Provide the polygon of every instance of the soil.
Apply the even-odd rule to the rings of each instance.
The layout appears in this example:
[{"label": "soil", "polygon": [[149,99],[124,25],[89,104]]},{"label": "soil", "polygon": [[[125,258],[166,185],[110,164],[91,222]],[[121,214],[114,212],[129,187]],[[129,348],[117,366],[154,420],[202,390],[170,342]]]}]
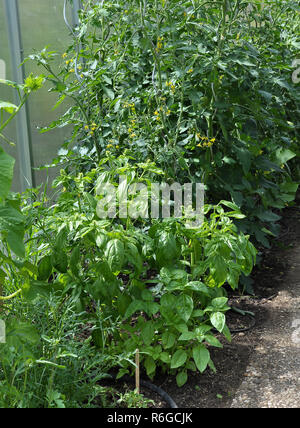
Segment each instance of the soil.
[{"label": "soil", "polygon": [[[232,311],[228,312],[228,324],[231,329],[250,328],[245,331],[233,333],[231,344],[222,339],[223,349],[211,348],[210,350],[217,372],[207,371],[203,374],[191,373],[187,383],[182,388],[177,387],[175,378],[159,375],[152,382],[159,386],[171,396],[179,408],[297,408],[300,404],[300,241],[300,208],[295,206],[284,210],[281,221],[282,229],[280,236],[272,241],[272,246],[262,254],[260,265],[255,268],[252,274],[254,295],[235,295],[231,292],[229,304],[254,313],[255,317],[238,315]],[[154,400],[156,408],[169,407],[160,397],[143,388],[141,392],[146,396]]]}]

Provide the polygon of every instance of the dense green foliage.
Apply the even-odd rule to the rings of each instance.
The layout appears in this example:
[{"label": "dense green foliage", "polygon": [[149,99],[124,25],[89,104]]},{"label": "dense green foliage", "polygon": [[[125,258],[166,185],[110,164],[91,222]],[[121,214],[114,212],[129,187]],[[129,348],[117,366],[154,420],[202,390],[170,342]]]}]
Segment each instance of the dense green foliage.
[{"label": "dense green foliage", "polygon": [[[210,2],[170,0],[101,2],[85,0],[73,43],[63,55],[60,70],[51,68],[56,52],[46,50],[29,56],[48,71],[46,75],[27,78],[24,85],[13,85],[20,93],[20,106],[1,101],[0,109],[11,115],[8,120],[1,116],[0,132],[22,107],[31,91],[40,88],[45,77],[59,97],[56,107],[69,97],[73,102],[64,115],[41,132],[72,124],[72,137],[65,141],[53,166],[61,165],[61,170],[53,184],[55,199],[51,202],[41,187],[20,195],[10,194],[14,160],[0,148],[0,208],[1,258],[0,281],[5,296],[0,296],[1,316],[7,322],[7,344],[0,344],[0,407],[85,407],[110,405],[106,400],[107,389],[98,383],[116,369],[118,378],[135,371],[134,354],[139,349],[142,368],[151,379],[158,370],[175,375],[179,387],[187,383],[189,371],[216,370],[209,354],[211,346],[222,348],[221,337],[231,340],[225,314],[229,309],[226,289],[239,289],[241,279],[250,274],[256,260],[256,245],[270,246],[267,237],[277,233],[280,210],[293,201],[297,189],[299,144],[299,95],[292,79],[292,62],[300,46],[295,32],[299,21],[299,6],[294,1],[257,2],[223,0]],[[128,194],[130,186],[144,183],[149,188],[153,182],[205,183],[204,222],[196,227],[187,227],[185,218],[122,217],[118,211],[114,217],[100,218],[98,208],[104,197],[100,191],[107,183],[117,190],[120,176],[127,180],[121,191],[130,195],[130,203],[138,207],[138,193]],[[123,394],[119,401],[143,406],[140,397]]]},{"label": "dense green foliage", "polygon": [[[216,203],[221,199],[233,200],[247,217],[238,223],[240,228],[260,244],[268,246],[267,236],[278,233],[276,222],[280,217],[272,210],[281,208],[293,200],[297,186],[292,179],[288,162],[299,153],[299,92],[292,80],[292,63],[299,49],[297,30],[299,23],[299,6],[293,1],[269,1],[264,8],[261,2],[233,1],[193,2],[157,1],[125,1],[98,3],[86,1],[76,39],[64,55],[63,63],[59,73],[51,69],[51,61],[56,53],[44,51],[33,57],[51,73],[47,78],[54,84],[52,90],[60,93],[59,104],[67,95],[76,102],[51,128],[71,123],[75,126],[72,138],[64,145],[67,149],[75,141],[79,155],[71,162],[80,168],[89,168],[100,160],[106,150],[118,155],[127,147],[138,160],[153,159],[167,174],[170,179],[181,182],[193,181],[205,183],[208,201]],[[81,160],[84,153],[87,161]]]}]

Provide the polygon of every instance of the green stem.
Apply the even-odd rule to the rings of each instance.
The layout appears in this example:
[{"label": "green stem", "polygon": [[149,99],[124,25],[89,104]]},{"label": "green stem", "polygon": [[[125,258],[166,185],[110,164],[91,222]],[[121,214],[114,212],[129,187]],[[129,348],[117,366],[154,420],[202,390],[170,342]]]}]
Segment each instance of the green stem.
[{"label": "green stem", "polygon": [[23,98],[22,102],[21,103],[14,112],[10,116],[0,127],[0,133],[2,132],[5,127],[9,124],[18,113],[23,106],[26,102],[29,94],[26,94]]},{"label": "green stem", "polygon": [[22,289],[17,290],[15,293],[14,293],[8,296],[0,296],[0,301],[6,301],[10,300],[15,297],[19,294],[21,293]]}]

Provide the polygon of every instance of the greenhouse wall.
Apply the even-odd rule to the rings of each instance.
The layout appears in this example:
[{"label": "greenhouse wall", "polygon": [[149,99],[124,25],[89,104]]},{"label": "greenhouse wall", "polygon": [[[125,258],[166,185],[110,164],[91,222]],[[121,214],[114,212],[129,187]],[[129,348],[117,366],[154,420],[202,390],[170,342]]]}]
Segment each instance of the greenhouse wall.
[{"label": "greenhouse wall", "polygon": [[[38,2],[34,0],[0,0],[0,78],[11,80],[21,80],[22,75],[27,77],[31,72],[40,75],[41,71],[31,60],[20,66],[21,61],[36,51],[40,51],[46,46],[56,51],[59,59],[70,41],[69,32],[63,18],[64,2],[55,0],[45,0]],[[10,146],[7,151],[16,158],[15,173],[13,187],[13,191],[22,191],[30,187],[40,185],[55,176],[55,169],[49,169],[37,170],[42,166],[51,163],[68,132],[67,128],[55,130],[41,134],[40,129],[48,125],[63,113],[59,107],[54,112],[50,106],[55,104],[58,97],[48,92],[49,86],[45,85],[38,93],[32,95],[26,109],[22,112],[23,117],[18,116],[7,130],[7,134],[16,146]],[[66,9],[67,19],[71,25],[75,25],[79,1],[73,1],[73,11],[69,2]],[[14,91],[2,84],[0,90],[0,98],[7,101],[14,102]],[[31,168],[26,168],[26,152],[29,153]],[[20,38],[20,53],[16,45],[16,38],[19,32]],[[31,169],[32,177],[29,177]],[[11,33],[9,28],[14,29]]]}]

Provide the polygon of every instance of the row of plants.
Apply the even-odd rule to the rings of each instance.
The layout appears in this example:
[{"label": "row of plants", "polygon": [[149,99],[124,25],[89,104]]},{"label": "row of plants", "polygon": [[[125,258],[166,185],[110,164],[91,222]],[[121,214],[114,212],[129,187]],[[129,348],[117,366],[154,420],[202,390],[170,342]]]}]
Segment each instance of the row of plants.
[{"label": "row of plants", "polygon": [[[41,132],[47,132],[59,127],[72,125],[73,132],[52,164],[62,168],[53,185],[55,198],[50,201],[42,186],[20,195],[10,193],[14,160],[0,148],[0,229],[1,233],[0,310],[7,327],[7,342],[0,345],[0,406],[5,407],[85,407],[114,405],[107,401],[108,389],[101,386],[101,379],[114,375],[118,378],[135,371],[134,354],[139,349],[142,368],[151,379],[160,371],[176,376],[179,387],[187,383],[189,371],[216,370],[210,356],[210,347],[222,347],[222,337],[232,340],[226,321],[229,288],[242,290],[241,283],[251,272],[256,260],[256,244],[269,246],[267,237],[278,233],[278,211],[295,199],[297,174],[299,99],[296,86],[291,80],[291,64],[299,46],[295,36],[299,7],[294,1],[267,2],[265,9],[259,2],[233,1],[198,2],[174,0],[100,2],[85,0],[80,15],[80,24],[73,33],[74,41],[63,55],[60,69],[54,69],[55,52],[46,49],[29,57],[45,69],[39,77],[29,76],[23,86],[5,81],[20,93],[20,106],[1,101],[1,117],[0,134],[7,140],[2,131],[23,106],[31,91],[39,89],[47,79],[59,96],[55,108],[69,98],[73,103],[60,118]],[[117,211],[113,217],[100,218],[97,208],[104,200],[101,191],[107,183],[118,189],[120,176],[127,178],[122,192],[128,193],[129,186],[156,182],[201,183],[205,185],[204,219],[200,227],[186,227],[186,218],[121,217]],[[138,191],[130,195],[130,203],[138,204]],[[129,403],[131,395],[119,398]],[[107,198],[107,214],[112,201]]]},{"label": "row of plants", "polygon": [[57,54],[46,49],[29,57],[45,68],[53,91],[58,93],[58,106],[67,98],[74,100],[74,105],[44,131],[72,124],[74,132],[64,145],[60,160],[80,169],[91,169],[108,151],[117,156],[127,147],[138,161],[153,160],[165,171],[170,181],[184,182],[200,182],[205,184],[207,201],[217,203],[222,199],[231,200],[242,210],[246,217],[238,223],[240,230],[251,235],[254,243],[268,247],[268,237],[278,234],[278,211],[294,199],[297,186],[290,170],[299,171],[296,160],[299,150],[299,92],[292,80],[292,64],[298,53],[297,27],[299,23],[299,5],[292,1],[267,2],[229,1],[196,2],[170,1],[138,1],[99,2],[85,1],[74,41],[63,55],[61,67],[57,70],[52,66]]}]

